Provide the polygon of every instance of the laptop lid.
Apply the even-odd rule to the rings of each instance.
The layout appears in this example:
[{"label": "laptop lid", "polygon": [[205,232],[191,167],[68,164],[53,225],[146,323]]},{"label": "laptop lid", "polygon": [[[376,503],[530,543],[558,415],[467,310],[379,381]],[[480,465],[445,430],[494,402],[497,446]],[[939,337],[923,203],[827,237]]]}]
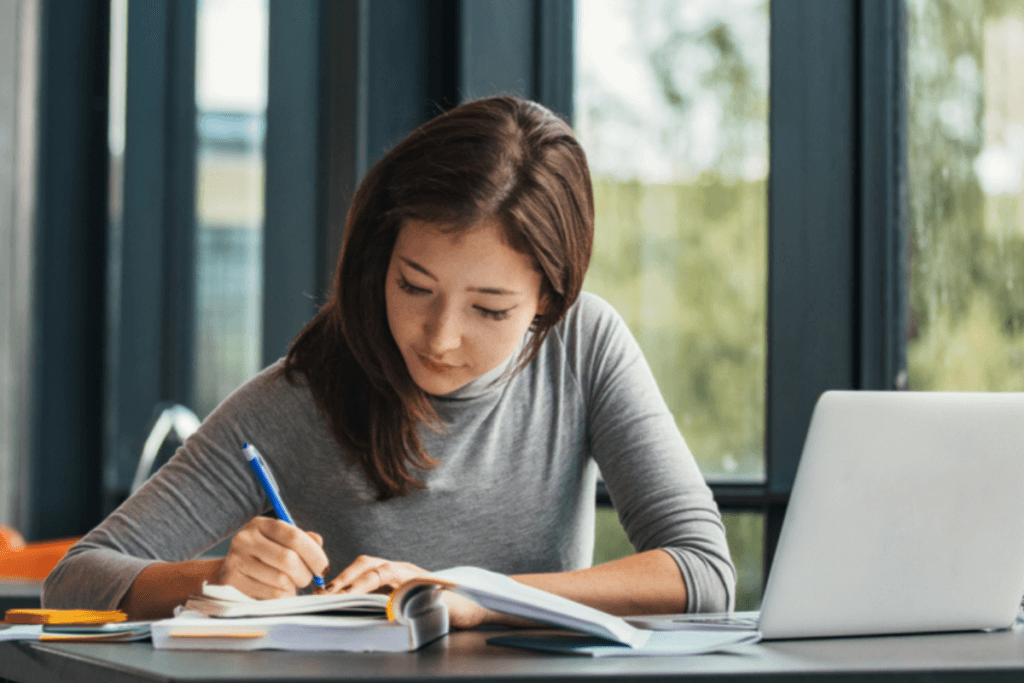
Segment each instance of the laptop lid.
[{"label": "laptop lid", "polygon": [[829,391],[821,396],[814,410],[763,599],[759,627],[766,639],[1003,628],[1014,622],[1024,590],[1024,393],[867,392]]}]

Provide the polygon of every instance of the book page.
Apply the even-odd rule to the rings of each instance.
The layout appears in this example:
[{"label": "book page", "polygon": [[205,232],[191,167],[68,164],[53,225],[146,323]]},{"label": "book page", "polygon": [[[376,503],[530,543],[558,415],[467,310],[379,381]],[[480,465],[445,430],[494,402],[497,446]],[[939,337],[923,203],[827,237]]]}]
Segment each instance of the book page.
[{"label": "book page", "polygon": [[245,595],[232,586],[204,584],[203,595],[190,598],[185,605],[185,609],[202,613],[210,616],[225,617],[264,616],[312,613],[330,611],[353,611],[376,615],[384,615],[388,597],[381,594],[329,594],[303,595],[267,600],[257,600]]}]

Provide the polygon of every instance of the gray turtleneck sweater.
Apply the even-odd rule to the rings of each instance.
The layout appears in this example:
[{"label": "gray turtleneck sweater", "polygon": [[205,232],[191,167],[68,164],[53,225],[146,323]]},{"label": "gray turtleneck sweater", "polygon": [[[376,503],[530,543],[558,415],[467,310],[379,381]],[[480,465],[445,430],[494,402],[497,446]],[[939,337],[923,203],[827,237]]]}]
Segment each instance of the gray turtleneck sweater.
[{"label": "gray turtleneck sweater", "polygon": [[331,435],[307,388],[291,386],[282,376],[280,360],[231,394],[145,485],[69,551],[46,580],[42,597],[45,607],[114,609],[141,570],[152,561],[180,561],[194,558],[272,508],[242,456],[242,443],[253,443],[263,455],[299,528],[320,532],[332,568],[336,573],[362,554],[413,563],[431,571],[459,565],[474,565],[508,574],[567,571],[590,566],[593,551],[595,482],[600,470],[629,539],[638,551],[662,548],[676,560],[687,587],[689,611],[723,611],[734,607],[735,576],[719,511],[659,391],[642,353],[619,315],[601,298],[584,293],[550,334],[534,361],[511,379],[504,375],[509,362],[457,391],[432,399],[447,433],[421,429],[422,445],[442,465],[421,475],[427,489],[380,503],[359,467],[349,462]]}]

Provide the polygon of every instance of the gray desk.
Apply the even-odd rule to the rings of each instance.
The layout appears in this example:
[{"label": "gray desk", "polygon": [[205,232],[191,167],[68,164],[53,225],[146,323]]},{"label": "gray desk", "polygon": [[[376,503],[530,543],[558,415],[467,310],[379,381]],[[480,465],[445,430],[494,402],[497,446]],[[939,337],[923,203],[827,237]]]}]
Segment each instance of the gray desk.
[{"label": "gray desk", "polygon": [[0,677],[20,682],[61,683],[65,681],[135,683],[152,681],[213,682],[325,681],[458,682],[506,680],[623,682],[638,680],[730,683],[737,682],[828,681],[886,683],[893,681],[929,682],[1016,683],[1024,682],[1024,629],[1000,632],[792,641],[759,644],[738,649],[736,653],[691,657],[598,660],[538,654],[486,645],[487,632],[457,632],[416,652],[406,654],[258,652],[242,653],[153,650],[149,643],[113,644],[0,643]]}]

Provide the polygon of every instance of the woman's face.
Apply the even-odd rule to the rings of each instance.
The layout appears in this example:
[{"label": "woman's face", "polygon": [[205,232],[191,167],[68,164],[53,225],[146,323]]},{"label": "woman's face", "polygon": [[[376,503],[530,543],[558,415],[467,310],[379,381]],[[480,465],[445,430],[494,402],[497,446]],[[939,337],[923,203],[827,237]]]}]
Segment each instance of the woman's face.
[{"label": "woman's face", "polygon": [[427,393],[441,395],[454,391],[501,364],[514,352],[538,312],[542,276],[533,266],[531,259],[507,246],[495,221],[485,221],[458,235],[445,235],[427,222],[408,220],[400,229],[387,272],[385,290],[388,321],[392,335],[416,384]]}]

